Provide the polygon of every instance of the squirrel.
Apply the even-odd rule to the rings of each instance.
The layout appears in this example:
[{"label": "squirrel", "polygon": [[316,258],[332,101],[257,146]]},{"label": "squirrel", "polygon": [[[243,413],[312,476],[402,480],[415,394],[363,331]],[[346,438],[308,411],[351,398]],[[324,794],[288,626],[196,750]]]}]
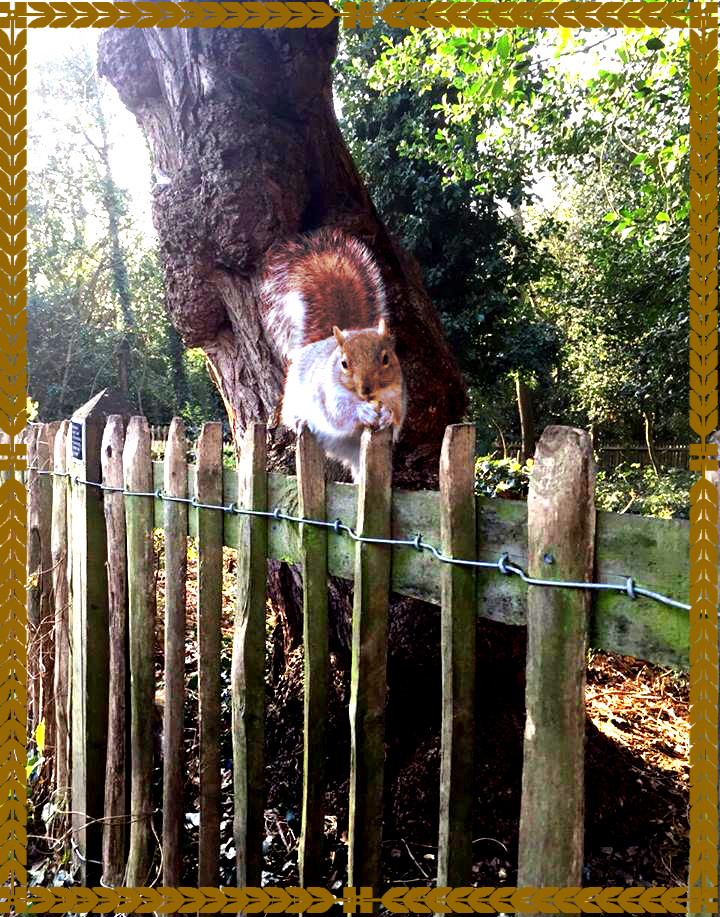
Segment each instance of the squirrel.
[{"label": "squirrel", "polygon": [[361,241],[338,230],[323,229],[271,247],[266,257],[260,288],[265,328],[287,364],[280,417],[284,425],[298,432],[306,425],[317,438],[328,456],[339,459],[351,472],[355,482],[359,477],[361,436],[364,427],[379,429],[393,425],[393,439],[398,437],[406,414],[406,391],[400,363],[395,352],[394,339],[388,329],[385,292],[380,272],[368,248]]}]

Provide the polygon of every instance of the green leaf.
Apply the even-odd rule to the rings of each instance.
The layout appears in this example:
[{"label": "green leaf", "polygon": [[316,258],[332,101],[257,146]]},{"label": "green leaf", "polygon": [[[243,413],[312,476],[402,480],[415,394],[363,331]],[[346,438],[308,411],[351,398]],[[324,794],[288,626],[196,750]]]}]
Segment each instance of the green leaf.
[{"label": "green leaf", "polygon": [[464,90],[464,95],[471,98],[486,89],[487,83],[485,79],[479,79],[474,82]]},{"label": "green leaf", "polygon": [[646,42],[645,47],[649,50],[659,50],[665,47],[665,43],[661,39],[657,37],[652,37]]},{"label": "green leaf", "polygon": [[45,733],[46,729],[45,722],[41,721],[36,727],[34,735],[35,741],[40,755],[42,755],[44,751]]},{"label": "green leaf", "polygon": [[498,55],[503,62],[507,60],[510,51],[511,41],[510,36],[508,32],[504,32],[500,37],[496,45],[496,50]]},{"label": "green leaf", "polygon": [[670,222],[670,217],[668,213],[664,211],[660,211],[656,216],[656,221],[661,222]]}]

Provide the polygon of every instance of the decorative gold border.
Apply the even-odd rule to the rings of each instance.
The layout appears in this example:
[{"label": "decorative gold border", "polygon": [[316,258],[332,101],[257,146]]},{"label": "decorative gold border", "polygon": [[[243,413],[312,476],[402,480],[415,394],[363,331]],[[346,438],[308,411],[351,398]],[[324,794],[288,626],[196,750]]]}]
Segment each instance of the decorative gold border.
[{"label": "decorative gold border", "polygon": [[718,493],[702,476],[691,489],[691,852],[688,888],[394,889],[374,900],[370,889],[344,889],[342,899],[323,889],[26,888],[25,710],[26,684],[25,493],[11,472],[25,468],[25,446],[15,441],[25,424],[26,163],[26,27],[321,27],[337,16],[345,28],[370,27],[377,16],[395,28],[469,26],[512,28],[517,26],[690,28],[691,426],[701,442],[690,446],[692,469],[703,473],[716,465],[714,446],[706,441],[717,425],[717,4],[688,2],[392,2],[376,12],[371,2],[345,0],[340,13],[323,2],[17,2],[0,6],[0,231],[5,243],[0,257],[0,284],[5,294],[0,309],[0,327],[5,334],[0,348],[0,428],[10,436],[10,446],[0,446],[0,469],[11,471],[10,479],[0,489],[1,518],[5,537],[0,548],[2,568],[0,738],[6,756],[0,761],[0,783],[11,792],[8,800],[0,805],[1,880],[8,890],[0,912],[324,912],[341,899],[344,912],[369,912],[379,899],[392,912],[449,910],[482,912],[717,912],[718,739],[717,545]]}]

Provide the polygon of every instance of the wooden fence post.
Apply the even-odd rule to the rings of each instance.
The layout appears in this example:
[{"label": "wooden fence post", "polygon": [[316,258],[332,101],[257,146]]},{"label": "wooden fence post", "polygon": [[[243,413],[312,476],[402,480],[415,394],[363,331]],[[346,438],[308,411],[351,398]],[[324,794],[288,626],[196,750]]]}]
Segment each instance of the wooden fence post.
[{"label": "wooden fence post", "polygon": [[[589,590],[532,586],[528,589],[528,635],[526,681],[526,716],[520,828],[518,886],[550,886],[569,887],[581,885],[584,841],[584,767],[586,654],[591,595]],[[594,490],[595,470],[589,434],[569,427],[548,426],[538,444],[528,500],[528,575],[549,580],[593,581],[595,524]]]},{"label": "wooden fence post", "polygon": [[[185,655],[188,504],[166,501],[164,508],[165,536],[165,697],[163,735],[163,885],[176,888],[180,883],[182,864],[180,842],[180,834],[184,816],[183,801],[184,766],[183,725]],[[169,431],[164,459],[164,492],[169,495],[186,498],[188,489],[185,426],[179,418],[174,418]]]},{"label": "wooden fence post", "polygon": [[[303,525],[301,529],[302,551],[304,673],[304,719],[302,829],[299,847],[300,886],[321,886],[323,864],[326,733],[329,657],[328,636],[327,528]],[[298,437],[296,454],[299,512],[302,517],[325,520],[325,498],[324,453],[313,435],[305,428]]]},{"label": "wooden fence post", "polygon": [[[442,703],[440,792],[440,823],[437,887],[456,887],[469,885],[472,875],[472,847],[475,723],[474,717],[476,620],[475,569],[471,567],[443,565],[441,572],[441,625]],[[475,430],[474,424],[460,424],[447,427],[440,460],[441,546],[443,553],[458,558],[477,559],[477,541],[474,486]]]},{"label": "wooden fence post", "polygon": [[[265,792],[264,769],[264,674],[268,524],[266,518],[241,516],[237,565],[238,592],[234,632],[232,669],[232,726],[234,771],[234,835],[236,847],[238,887],[259,886],[261,882]],[[248,426],[243,439],[240,463],[239,483],[240,503],[244,508],[265,511],[267,507],[266,431],[263,424],[253,423]]]},{"label": "wooden fence post", "polygon": [[[355,566],[350,705],[351,755],[349,810],[349,886],[379,888],[385,755],[385,705],[387,678],[387,640],[391,559],[391,546],[358,543],[355,547]],[[367,429],[362,436],[360,479],[358,489],[357,534],[371,537],[391,538],[391,431],[387,429],[371,434]]]},{"label": "wooden fence post", "polygon": [[42,571],[40,582],[40,632],[40,718],[45,724],[45,741],[46,755],[53,760],[53,773],[56,769],[54,762],[56,750],[56,724],[54,694],[55,632],[54,626],[55,614],[53,582],[52,535],[53,478],[54,445],[60,422],[52,422],[41,426],[36,445],[38,470],[46,473],[39,474],[38,485],[39,492],[37,525],[41,535],[41,549]]},{"label": "wooden fence post", "polygon": [[86,885],[99,884],[102,841],[101,819],[103,814],[107,732],[109,649],[105,527],[101,489],[80,481],[100,482],[100,448],[104,419],[102,415],[77,413],[71,420],[68,438],[70,460],[68,466],[72,481],[70,547],[72,555],[71,654],[71,744],[72,828],[79,853],[81,882]]},{"label": "wooden fence post", "polygon": [[[217,887],[219,879],[221,788],[220,759],[220,689],[223,515],[221,510],[198,509],[198,682],[200,747],[199,751],[200,795],[200,823],[198,885]],[[199,503],[222,504],[222,423],[204,423],[197,446],[196,493]]]},{"label": "wooden fence post", "polygon": [[27,650],[28,726],[29,734],[33,735],[40,719],[40,597],[43,562],[41,533],[38,526],[39,517],[38,505],[40,501],[40,477],[37,473],[37,441],[39,433],[39,425],[26,426],[27,469],[25,473],[25,484],[27,496],[27,571],[28,583],[26,594],[28,645]]},{"label": "wooden fence post", "polygon": [[[126,752],[128,748],[128,715],[127,696],[129,687],[127,649],[127,581],[125,507],[122,493],[105,490],[104,495],[108,562],[107,568],[109,603],[109,686],[108,745],[105,786],[105,816],[107,820],[103,826],[103,881],[111,887],[122,886],[125,866],[125,847],[127,828],[124,820],[127,813],[127,775]],[[113,415],[108,417],[103,436],[101,450],[102,479],[105,485],[123,490],[123,453],[125,433],[123,416]]]},{"label": "wooden fence post", "polygon": [[[67,507],[69,490],[66,476],[66,444],[69,422],[63,421],[55,438],[53,467],[56,475],[52,480],[53,493],[52,499],[51,546],[55,624],[54,706],[56,724],[55,785],[58,796],[58,808],[63,809],[67,803],[69,791],[69,739],[68,706],[70,645],[69,636],[68,533]],[[58,824],[59,833],[64,833],[65,824]]]},{"label": "wooden fence post", "polygon": [[[152,800],[151,789],[153,762],[152,714],[155,690],[153,656],[155,621],[155,593],[153,544],[152,540],[154,508],[152,497],[125,496],[128,572],[131,733],[131,806],[130,842],[125,883],[132,888],[148,884],[152,855]],[[145,417],[132,417],[126,433],[123,455],[124,483],[126,491],[147,493],[153,490],[149,429]]]}]

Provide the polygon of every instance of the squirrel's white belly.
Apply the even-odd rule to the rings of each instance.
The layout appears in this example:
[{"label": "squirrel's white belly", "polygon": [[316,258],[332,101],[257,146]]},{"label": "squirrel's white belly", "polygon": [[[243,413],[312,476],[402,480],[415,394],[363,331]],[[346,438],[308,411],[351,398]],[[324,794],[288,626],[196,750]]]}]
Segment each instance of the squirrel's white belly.
[{"label": "squirrel's white belly", "polygon": [[[323,385],[322,373],[317,372],[318,378],[312,386],[299,384],[301,377],[306,383],[308,374],[315,375],[314,366],[304,366],[302,357],[299,353],[298,358],[288,369],[281,418],[284,425],[298,432],[304,423],[316,437],[328,455],[340,460],[350,468],[355,476],[358,472],[362,427],[357,418],[357,406],[362,402],[357,396],[346,390],[339,393],[335,387]],[[313,396],[308,398],[308,392],[313,392]],[[325,396],[329,390],[330,398]]]}]

